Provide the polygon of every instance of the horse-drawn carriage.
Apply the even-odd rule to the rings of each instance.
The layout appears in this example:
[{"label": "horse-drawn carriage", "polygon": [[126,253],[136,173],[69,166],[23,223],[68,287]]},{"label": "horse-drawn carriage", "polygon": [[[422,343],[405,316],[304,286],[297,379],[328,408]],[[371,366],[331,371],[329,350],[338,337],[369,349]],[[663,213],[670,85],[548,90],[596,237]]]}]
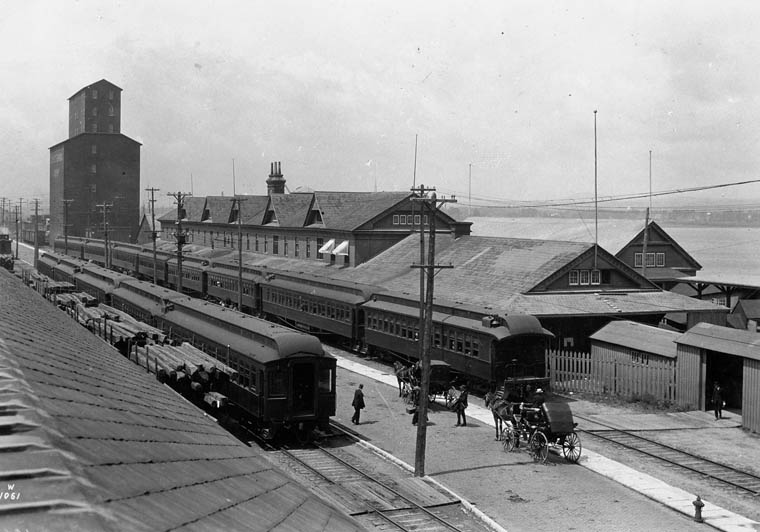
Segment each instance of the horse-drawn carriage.
[{"label": "horse-drawn carriage", "polygon": [[499,414],[503,422],[501,437],[505,451],[511,451],[519,446],[521,441],[527,442],[527,450],[533,456],[534,460],[542,463],[546,461],[550,446],[561,448],[563,456],[570,462],[576,463],[580,457],[582,449],[580,438],[575,431],[575,424],[570,407],[567,403],[555,402],[543,403],[540,407],[527,407],[523,404],[507,403],[500,408]]},{"label": "horse-drawn carriage", "polygon": [[[433,402],[437,395],[443,397],[447,402],[447,406],[452,399],[451,394],[452,385],[451,384],[450,367],[448,363],[438,360],[430,360],[430,372],[428,396],[430,402]],[[399,396],[404,398],[406,402],[411,402],[414,388],[420,385],[421,377],[421,364],[418,362],[410,366],[405,366],[399,362],[393,364],[398,383],[399,389]]]}]

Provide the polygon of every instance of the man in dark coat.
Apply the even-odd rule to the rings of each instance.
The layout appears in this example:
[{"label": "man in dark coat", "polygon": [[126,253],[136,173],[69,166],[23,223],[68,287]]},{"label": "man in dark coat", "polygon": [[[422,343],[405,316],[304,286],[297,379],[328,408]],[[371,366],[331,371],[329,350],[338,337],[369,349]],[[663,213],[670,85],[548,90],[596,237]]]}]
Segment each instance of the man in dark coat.
[{"label": "man in dark coat", "polygon": [[453,405],[453,409],[457,412],[457,421],[456,426],[465,426],[468,424],[466,422],[465,411],[468,406],[468,392],[467,388],[464,384],[461,388],[461,392],[459,396]]},{"label": "man in dark coat", "polygon": [[352,405],[354,408],[354,414],[352,418],[352,423],[358,425],[360,422],[360,412],[365,406],[363,390],[363,384],[360,384],[358,388],[355,391],[353,400]]},{"label": "man in dark coat", "polygon": [[722,389],[719,383],[715,381],[712,399],[713,404],[714,408],[715,419],[718,420],[722,418],[723,399],[722,398]]}]

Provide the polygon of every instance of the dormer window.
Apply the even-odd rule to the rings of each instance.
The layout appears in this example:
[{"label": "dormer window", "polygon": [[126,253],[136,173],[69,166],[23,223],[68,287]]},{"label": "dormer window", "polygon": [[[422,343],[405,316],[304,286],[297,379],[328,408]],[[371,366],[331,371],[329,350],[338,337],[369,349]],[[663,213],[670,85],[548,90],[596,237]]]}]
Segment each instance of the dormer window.
[{"label": "dormer window", "polygon": [[316,225],[314,224],[323,225],[323,220],[319,209],[312,209],[309,214],[308,221],[306,225]]}]

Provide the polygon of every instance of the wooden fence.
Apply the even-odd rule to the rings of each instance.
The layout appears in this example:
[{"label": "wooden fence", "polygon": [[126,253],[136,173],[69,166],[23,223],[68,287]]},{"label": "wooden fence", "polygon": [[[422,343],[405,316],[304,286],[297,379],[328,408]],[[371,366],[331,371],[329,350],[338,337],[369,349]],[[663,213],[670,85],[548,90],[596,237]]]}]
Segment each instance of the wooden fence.
[{"label": "wooden fence", "polygon": [[547,373],[550,378],[551,390],[558,392],[581,392],[605,395],[615,395],[628,398],[641,398],[650,397],[655,400],[674,402],[676,391],[676,359],[630,350],[616,350],[600,348],[591,353],[558,351],[547,351]]}]

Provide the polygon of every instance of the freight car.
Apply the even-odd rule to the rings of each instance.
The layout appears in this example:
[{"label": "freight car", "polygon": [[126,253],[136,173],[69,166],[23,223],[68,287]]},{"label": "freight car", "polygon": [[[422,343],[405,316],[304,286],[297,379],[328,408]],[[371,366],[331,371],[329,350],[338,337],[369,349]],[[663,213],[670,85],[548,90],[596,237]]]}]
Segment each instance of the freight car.
[{"label": "freight car", "polygon": [[[248,264],[244,262],[242,270],[243,284],[243,310],[315,334],[322,335],[358,351],[384,354],[410,362],[419,357],[419,301],[402,295],[386,293],[381,287],[279,270]],[[523,398],[529,388],[546,387],[548,383],[545,361],[546,341],[553,335],[543,328],[535,317],[526,315],[490,316],[477,309],[438,300],[434,310],[434,336],[431,358],[446,362],[465,378],[487,384],[508,382],[508,388],[516,397]],[[219,250],[225,255],[214,257],[211,250],[188,246],[188,252],[183,255],[183,292],[223,302],[237,303],[240,272],[237,253]],[[176,255],[172,256],[164,249],[167,256],[164,261],[167,287],[176,287],[177,279]],[[148,273],[143,271],[141,260],[137,260],[138,276],[152,278],[152,259]],[[92,241],[82,245],[88,249],[104,244],[99,241]]]}]

